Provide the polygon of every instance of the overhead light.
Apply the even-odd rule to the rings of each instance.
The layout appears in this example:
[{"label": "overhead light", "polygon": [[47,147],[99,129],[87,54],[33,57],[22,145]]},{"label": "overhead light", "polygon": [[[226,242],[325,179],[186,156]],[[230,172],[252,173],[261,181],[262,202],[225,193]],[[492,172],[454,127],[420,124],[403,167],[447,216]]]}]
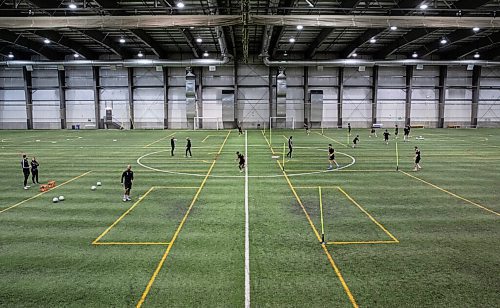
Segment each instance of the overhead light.
[{"label": "overhead light", "polygon": [[357,53],[353,53],[352,55],[351,53],[351,57],[356,58],[358,56]]},{"label": "overhead light", "polygon": [[45,44],[50,44],[51,42],[49,39],[45,38],[44,41]]},{"label": "overhead light", "polygon": [[440,41],[441,44],[446,44],[448,41],[447,42],[446,38],[442,38]]},{"label": "overhead light", "polygon": [[283,55],[286,57],[287,55],[288,57],[287,51],[285,51]]},{"label": "overhead light", "polygon": [[141,52],[143,51],[138,51],[140,52],[136,55],[141,58],[145,55]]},{"label": "overhead light", "polygon": [[209,55],[209,54],[206,50],[203,54],[203,57],[208,57]]},{"label": "overhead light", "polygon": [[296,26],[297,30],[302,30],[303,28],[303,26],[302,25],[298,25]]},{"label": "overhead light", "polygon": [[397,26],[392,26],[391,25],[390,30],[394,31],[398,29]]},{"label": "overhead light", "polygon": [[305,1],[310,7],[314,7],[314,4],[309,0],[305,0]]},{"label": "overhead light", "polygon": [[477,51],[474,55],[474,58],[478,59],[479,57],[480,59],[480,55]]},{"label": "overhead light", "polygon": [[196,28],[193,26],[188,27],[191,29],[192,29]]},{"label": "overhead light", "polygon": [[69,8],[73,10],[77,8],[77,5],[75,3],[71,2],[68,6]]},{"label": "overhead light", "polygon": [[203,41],[201,37],[197,37],[199,38],[196,38],[196,42],[198,43],[202,43],[202,41]]},{"label": "overhead light", "polygon": [[8,58],[12,58],[10,59],[14,58],[14,56],[12,52],[9,52],[8,57]]},{"label": "overhead light", "polygon": [[375,44],[377,40],[374,38],[372,38],[368,41],[373,44],[374,42]]},{"label": "overhead light", "polygon": [[182,1],[178,1],[180,2],[177,2],[176,6],[179,8],[184,8],[185,5],[184,4]]},{"label": "overhead light", "polygon": [[122,44],[124,44],[126,41],[123,37],[119,39],[119,42]]},{"label": "overhead light", "polygon": [[417,52],[413,52],[412,56],[413,58],[417,58],[418,56]]},{"label": "overhead light", "polygon": [[291,37],[289,40],[290,43],[295,43],[296,39],[295,41],[295,38]]},{"label": "overhead light", "polygon": [[77,53],[76,52],[73,56],[75,57],[73,58],[78,58],[81,56]]},{"label": "overhead light", "polygon": [[425,4],[421,4],[420,7],[421,10],[426,10],[428,7],[428,5],[424,3]]},{"label": "overhead light", "polygon": [[475,27],[472,29],[474,32],[477,32],[481,29],[479,27]]}]

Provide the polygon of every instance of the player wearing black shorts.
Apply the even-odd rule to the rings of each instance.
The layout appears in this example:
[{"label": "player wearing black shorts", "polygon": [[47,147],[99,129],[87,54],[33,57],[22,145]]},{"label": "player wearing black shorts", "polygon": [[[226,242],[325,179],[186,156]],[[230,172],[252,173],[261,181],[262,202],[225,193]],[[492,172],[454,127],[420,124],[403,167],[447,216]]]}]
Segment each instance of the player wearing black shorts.
[{"label": "player wearing black shorts", "polygon": [[332,145],[333,144],[329,144],[328,151],[329,161],[329,165],[328,170],[332,170],[333,168],[333,167],[332,163],[336,163],[335,164],[338,169],[339,166],[335,159],[335,151]]},{"label": "player wearing black shorts", "polygon": [[395,127],[395,131],[394,133],[395,135],[396,140],[399,132],[399,130],[398,126],[396,123]]},{"label": "player wearing black shorts", "polygon": [[408,141],[409,135],[409,130],[408,126],[405,126],[404,129],[404,142]]},{"label": "player wearing black shorts", "polygon": [[239,125],[237,126],[238,130],[238,134],[241,135],[243,134],[242,129],[243,128]]},{"label": "player wearing black shorts", "polygon": [[24,189],[27,189],[31,187],[28,185],[27,184],[30,173],[30,164],[28,160],[28,158],[26,154],[23,154],[22,157],[23,158],[21,162],[24,178]]},{"label": "player wearing black shorts", "polygon": [[235,158],[239,161],[239,165],[238,167],[241,173],[242,171],[243,173],[245,166],[245,159],[244,155],[238,152],[236,152],[237,158]]},{"label": "player wearing black shorts", "polygon": [[123,183],[124,189],[123,201],[131,201],[130,194],[131,189],[132,187],[132,183],[134,179],[133,171],[131,169],[131,165],[128,165],[126,170],[122,173],[121,180],[122,185]]},{"label": "player wearing black shorts", "polygon": [[351,125],[352,124],[348,123],[348,133],[349,137],[351,134]]},{"label": "player wearing black shorts", "polygon": [[416,145],[415,148],[415,162],[414,171],[417,171],[421,169],[421,167],[419,163],[421,159],[421,153],[418,147]]},{"label": "player wearing black shorts", "polygon": [[38,170],[39,164],[36,159],[36,157],[33,157],[31,163],[31,165],[32,181],[34,185],[35,183],[40,184],[39,182],[38,175]]},{"label": "player wearing black shorts", "polygon": [[353,139],[353,144],[352,146],[354,149],[359,141],[359,135],[355,135],[357,136]]},{"label": "player wearing black shorts", "polygon": [[387,145],[389,141],[389,136],[390,134],[387,129],[386,129],[383,134],[384,136],[384,140],[386,144]]},{"label": "player wearing black shorts", "polygon": [[292,158],[293,146],[292,136],[290,136],[288,140],[288,146],[289,150],[287,154],[286,155],[287,157]]},{"label": "player wearing black shorts", "polygon": [[191,141],[189,137],[186,138],[187,141],[185,155],[186,158],[189,152],[189,156],[192,157],[191,149],[191,145],[192,147]]}]

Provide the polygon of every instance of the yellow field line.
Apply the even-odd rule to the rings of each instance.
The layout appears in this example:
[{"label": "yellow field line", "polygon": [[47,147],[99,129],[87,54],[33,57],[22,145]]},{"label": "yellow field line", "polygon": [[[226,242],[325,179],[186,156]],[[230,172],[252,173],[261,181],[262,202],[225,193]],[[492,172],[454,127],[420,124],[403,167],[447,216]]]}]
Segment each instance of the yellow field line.
[{"label": "yellow field line", "polygon": [[380,228],[394,241],[397,242],[399,242],[397,238],[390,233],[384,226],[375,219],[374,220],[373,216],[369,213],[360,205],[348,194],[340,187],[338,187],[339,192],[340,191],[354,204],[364,213]]},{"label": "yellow field line", "polygon": [[266,136],[265,136],[263,132],[263,137],[264,137],[273,155],[277,154],[275,153],[273,148]]},{"label": "yellow field line", "polygon": [[168,245],[171,243],[165,242],[99,242],[95,243],[92,244],[96,245]]},{"label": "yellow field line", "polygon": [[325,244],[330,245],[340,245],[359,244],[395,244],[399,242],[392,240],[388,241],[384,241],[382,240],[380,241],[338,241],[328,242]]},{"label": "yellow field line", "polygon": [[157,140],[145,146],[142,147],[145,148],[146,148],[152,145],[165,139],[176,134],[174,133],[176,132],[172,133],[171,134]]},{"label": "yellow field line", "polygon": [[321,134],[317,132],[315,133],[317,134],[332,141],[345,147],[349,147],[347,145],[336,140],[332,138]]},{"label": "yellow field line", "polygon": [[[321,246],[327,256],[330,263],[341,283],[353,307],[357,308],[359,307],[355,299],[350,290],[333,258],[330,253],[326,247],[326,245],[322,243]],[[283,171],[284,176],[289,185],[291,190],[302,209],[320,244],[322,241],[321,237],[318,232],[304,206],[302,202],[290,180],[285,171]],[[278,159],[277,162],[281,169],[283,170]]]},{"label": "yellow field line", "polygon": [[17,203],[2,210],[0,210],[0,213],[6,212],[7,211],[18,206],[23,204],[40,196],[52,191],[53,190],[64,185],[69,183],[86,175],[92,172],[93,171],[88,171],[67,181],[60,184],[44,192],[42,192],[36,195]]},{"label": "yellow field line", "polygon": [[180,186],[154,186],[155,189],[198,189],[199,187]]},{"label": "yellow field line", "polygon": [[[211,166],[199,187],[186,213],[181,221],[172,238],[168,246],[155,270],[146,287],[140,299],[136,305],[137,308],[142,306],[156,278],[163,266],[171,249],[173,246],[186,220],[199,196],[215,165],[217,159],[214,159]],[[221,153],[224,146],[232,130],[229,130],[217,154],[217,157]]]},{"label": "yellow field line", "polygon": [[154,187],[151,187],[148,191],[137,200],[129,209],[120,216],[117,220],[95,239],[92,243],[94,245],[103,237],[117,224],[128,214],[152,191],[154,190]]},{"label": "yellow field line", "polygon": [[202,141],[203,144],[206,140],[207,139],[211,136],[209,135],[207,135]]},{"label": "yellow field line", "polygon": [[439,190],[448,194],[454,197],[466,202],[483,209],[500,217],[500,213],[497,212],[486,207],[482,205],[467,199],[456,194],[424,180],[418,177],[412,175],[406,172],[400,170],[400,172],[408,176],[424,183]]}]

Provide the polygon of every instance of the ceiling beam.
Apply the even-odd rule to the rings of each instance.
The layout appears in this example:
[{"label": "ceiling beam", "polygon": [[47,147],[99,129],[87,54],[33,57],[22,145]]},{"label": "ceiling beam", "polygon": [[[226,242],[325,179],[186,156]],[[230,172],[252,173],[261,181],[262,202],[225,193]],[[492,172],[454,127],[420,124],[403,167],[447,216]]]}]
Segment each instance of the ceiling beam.
[{"label": "ceiling beam", "polygon": [[458,1],[453,3],[454,6],[459,9],[475,9],[484,5],[491,1],[492,0],[460,0]]},{"label": "ceiling beam", "polygon": [[9,43],[27,48],[35,53],[45,57],[50,60],[64,59],[65,54],[56,51],[51,49],[49,44],[43,44],[45,43],[30,40],[22,36],[8,30],[0,29],[0,39]]},{"label": "ceiling beam", "polygon": [[113,53],[121,57],[122,58],[131,58],[132,54],[122,48],[122,46],[100,31],[94,30],[81,30],[80,32],[85,35],[92,39],[96,42],[100,44],[111,51]]},{"label": "ceiling beam", "polygon": [[500,44],[500,32],[496,32],[490,35],[457,47],[456,51],[446,51],[441,54],[442,57],[448,59],[457,59],[465,57],[468,55],[481,49],[487,47]]},{"label": "ceiling beam", "polygon": [[361,1],[362,0],[342,0],[341,3],[341,8],[343,8],[347,9],[346,12],[346,13],[350,13],[352,10],[353,9],[357,7]]},{"label": "ceiling beam", "polygon": [[440,39],[425,44],[416,51],[419,57],[425,57],[430,55],[443,48],[447,48],[452,45],[460,41],[476,34],[470,29],[458,29],[443,37],[449,42],[444,45],[440,43]]},{"label": "ceiling beam", "polygon": [[498,48],[491,48],[491,49],[483,51],[480,52],[480,58],[483,60],[493,60],[500,59],[500,53],[498,52]]},{"label": "ceiling beam", "polygon": [[[33,54],[24,51],[19,49],[19,46],[11,44],[11,43],[4,42],[0,42],[0,55],[1,55],[5,57],[9,60],[30,60]],[[15,57],[12,59],[8,58],[8,56],[11,51],[14,56]]]},{"label": "ceiling beam", "polygon": [[[276,50],[283,35],[284,34],[285,26],[276,26],[278,27],[274,27],[270,42],[268,48],[268,54],[272,57],[274,57]],[[284,7],[290,8],[291,7],[295,7],[297,1],[295,0],[285,0],[285,2],[283,6]],[[291,12],[291,10],[285,10],[281,13],[284,15],[289,15]]]},{"label": "ceiling beam", "polygon": [[340,52],[340,57],[344,58],[348,58],[351,54],[355,52],[357,48],[367,41],[376,36],[386,30],[384,29],[367,29],[359,36]]},{"label": "ceiling beam", "polygon": [[422,38],[428,34],[437,30],[433,29],[417,28],[410,31],[395,41],[378,51],[374,56],[375,59],[384,59],[394,53],[401,48],[406,46]]},{"label": "ceiling beam", "polygon": [[325,28],[320,31],[320,32],[309,46],[305,53],[305,57],[308,58],[312,58],[316,53],[319,48],[330,35],[334,32],[334,28]]},{"label": "ceiling beam", "polygon": [[47,38],[53,42],[69,49],[73,52],[78,54],[88,59],[97,59],[98,55],[92,51],[85,47],[80,43],[66,37],[62,34],[58,32],[51,30],[38,30],[33,32],[40,37]]},{"label": "ceiling beam", "polygon": [[155,54],[160,58],[167,58],[168,52],[156,41],[145,31],[141,29],[131,29],[130,32],[134,35],[146,45],[150,47]]}]

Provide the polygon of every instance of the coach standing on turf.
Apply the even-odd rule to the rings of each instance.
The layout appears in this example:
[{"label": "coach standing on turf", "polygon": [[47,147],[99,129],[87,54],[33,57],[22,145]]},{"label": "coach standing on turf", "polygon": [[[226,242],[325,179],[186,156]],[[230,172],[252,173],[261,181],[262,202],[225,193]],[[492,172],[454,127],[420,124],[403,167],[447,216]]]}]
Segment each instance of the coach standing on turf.
[{"label": "coach standing on turf", "polygon": [[131,165],[128,165],[126,170],[122,173],[121,182],[124,186],[124,192],[123,201],[131,201],[130,194],[131,189],[132,187],[132,183],[134,179],[133,171],[131,169]]},{"label": "coach standing on turf", "polygon": [[21,162],[23,172],[24,176],[24,189],[28,189],[30,186],[27,185],[28,179],[30,175],[30,164],[29,162],[26,154],[23,154],[22,157],[23,158]]},{"label": "coach standing on turf", "polygon": [[175,145],[177,138],[176,140],[173,136],[170,141],[171,147],[171,156],[174,156]]},{"label": "coach standing on turf", "polygon": [[191,145],[192,147],[191,141],[189,137],[186,138],[187,141],[185,155],[186,158],[189,152],[189,156],[192,157],[191,149]]},{"label": "coach standing on turf", "polygon": [[31,166],[32,180],[33,184],[38,183],[36,184],[41,184],[39,183],[38,174],[38,170],[39,164],[36,159],[36,157],[33,157],[31,161]]}]

